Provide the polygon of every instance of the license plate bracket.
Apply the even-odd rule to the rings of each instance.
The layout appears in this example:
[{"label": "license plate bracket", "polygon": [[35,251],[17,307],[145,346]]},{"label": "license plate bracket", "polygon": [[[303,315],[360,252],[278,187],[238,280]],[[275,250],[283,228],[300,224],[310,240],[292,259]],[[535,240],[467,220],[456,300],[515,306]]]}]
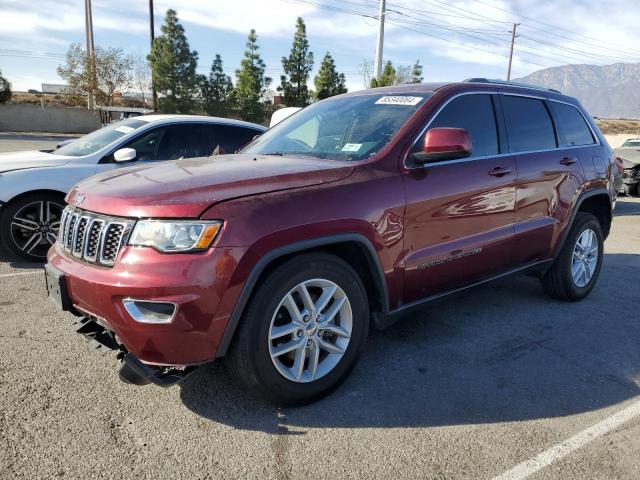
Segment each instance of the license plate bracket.
[{"label": "license plate bracket", "polygon": [[73,305],[68,294],[67,281],[65,274],[49,264],[46,264],[44,268],[45,272],[45,278],[47,291],[49,299],[55,303],[62,311],[73,311]]}]

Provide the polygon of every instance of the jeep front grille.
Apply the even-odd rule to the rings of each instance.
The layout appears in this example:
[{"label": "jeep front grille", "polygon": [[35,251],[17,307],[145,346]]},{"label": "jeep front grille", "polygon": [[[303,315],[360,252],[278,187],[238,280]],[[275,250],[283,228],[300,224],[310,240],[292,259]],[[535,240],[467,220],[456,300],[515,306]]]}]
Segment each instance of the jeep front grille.
[{"label": "jeep front grille", "polygon": [[64,250],[75,257],[94,264],[113,267],[120,249],[126,242],[129,233],[133,224],[133,220],[106,216],[85,211],[68,206],[63,211],[58,239]]}]

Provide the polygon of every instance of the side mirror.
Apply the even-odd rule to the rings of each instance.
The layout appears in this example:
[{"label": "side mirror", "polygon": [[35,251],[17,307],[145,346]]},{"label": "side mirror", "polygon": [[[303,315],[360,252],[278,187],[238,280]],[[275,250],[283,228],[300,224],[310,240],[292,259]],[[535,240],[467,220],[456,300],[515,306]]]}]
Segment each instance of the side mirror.
[{"label": "side mirror", "polygon": [[114,152],[113,157],[115,162],[119,162],[118,163],[131,161],[136,159],[137,153],[135,149],[131,148],[123,148]]},{"label": "side mirror", "polygon": [[428,130],[424,138],[423,151],[412,154],[412,158],[416,163],[421,164],[445,160],[451,160],[465,158],[470,156],[472,151],[471,139],[467,130],[459,128],[441,128],[439,127]]}]

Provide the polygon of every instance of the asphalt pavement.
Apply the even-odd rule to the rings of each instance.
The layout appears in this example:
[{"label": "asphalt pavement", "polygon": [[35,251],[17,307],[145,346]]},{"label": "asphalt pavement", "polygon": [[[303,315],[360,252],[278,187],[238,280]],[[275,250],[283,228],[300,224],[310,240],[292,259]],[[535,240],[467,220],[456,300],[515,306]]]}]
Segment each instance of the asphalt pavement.
[{"label": "asphalt pavement", "polygon": [[640,199],[621,198],[606,246],[604,264],[597,286],[587,299],[573,304],[547,299],[535,278],[516,276],[477,288],[411,315],[383,332],[372,331],[363,358],[345,384],[329,397],[307,407],[281,409],[248,397],[231,382],[221,362],[203,368],[174,388],[136,387],[119,382],[113,354],[100,354],[70,329],[71,317],[61,313],[46,299],[41,266],[23,263],[0,252],[0,478],[245,478],[354,478],[489,479],[493,478],[614,479],[640,479],[640,247]]},{"label": "asphalt pavement", "polygon": [[35,133],[13,132],[0,132],[0,152],[11,152],[25,150],[35,150],[54,149],[58,143],[69,139],[78,138],[78,135],[61,134],[51,133]]}]

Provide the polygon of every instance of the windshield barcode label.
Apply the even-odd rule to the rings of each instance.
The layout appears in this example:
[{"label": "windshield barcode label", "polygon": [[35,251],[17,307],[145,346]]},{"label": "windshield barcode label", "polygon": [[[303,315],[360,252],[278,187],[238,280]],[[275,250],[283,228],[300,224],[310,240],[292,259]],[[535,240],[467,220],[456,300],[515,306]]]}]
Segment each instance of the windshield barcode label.
[{"label": "windshield barcode label", "polygon": [[403,105],[414,106],[418,104],[424,97],[404,96],[384,96],[374,103],[376,104],[399,105]]}]

